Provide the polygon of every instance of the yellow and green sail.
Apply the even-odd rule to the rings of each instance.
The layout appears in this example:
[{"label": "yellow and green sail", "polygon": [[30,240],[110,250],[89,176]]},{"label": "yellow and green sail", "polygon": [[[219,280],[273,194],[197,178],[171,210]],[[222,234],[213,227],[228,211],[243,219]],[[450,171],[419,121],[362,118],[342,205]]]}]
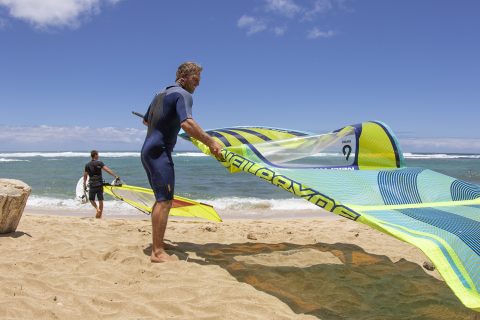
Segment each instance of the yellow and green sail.
[{"label": "yellow and green sail", "polygon": [[[391,130],[384,123],[371,121],[345,127],[330,133],[317,135],[305,132],[262,127],[237,127],[207,131],[225,147],[222,152],[224,158],[223,165],[232,172],[244,171],[269,182],[324,209],[349,219],[363,223],[418,247],[431,259],[447,283],[465,306],[480,312],[480,186],[476,185],[426,169],[405,167],[405,162],[398,142]],[[206,154],[211,154],[206,146],[182,133],[182,137],[190,140]]]},{"label": "yellow and green sail", "polygon": [[[147,214],[150,214],[155,201],[153,190],[145,188],[123,184],[116,185],[114,184],[106,184],[104,187],[104,192],[115,198],[123,201],[143,212]],[[222,221],[215,209],[210,205],[175,195],[172,203],[172,207],[170,211],[170,215],[175,216],[204,219],[218,222]]]}]

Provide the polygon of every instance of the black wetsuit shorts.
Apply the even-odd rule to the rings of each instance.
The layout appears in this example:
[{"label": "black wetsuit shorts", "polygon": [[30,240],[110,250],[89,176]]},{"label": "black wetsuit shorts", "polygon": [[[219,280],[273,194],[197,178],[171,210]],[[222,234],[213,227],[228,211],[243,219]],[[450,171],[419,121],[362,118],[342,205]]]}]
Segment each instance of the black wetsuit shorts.
[{"label": "black wetsuit shorts", "polygon": [[89,200],[91,200],[95,201],[96,199],[96,197],[99,201],[103,201],[104,200],[103,187],[104,186],[99,186],[97,187],[90,187],[89,190]]},{"label": "black wetsuit shorts", "polygon": [[171,151],[167,150],[164,148],[156,148],[147,152],[142,152],[141,157],[142,163],[145,169],[151,187],[154,192],[156,200],[157,201],[173,200],[174,193],[175,179],[174,166],[172,158]]}]

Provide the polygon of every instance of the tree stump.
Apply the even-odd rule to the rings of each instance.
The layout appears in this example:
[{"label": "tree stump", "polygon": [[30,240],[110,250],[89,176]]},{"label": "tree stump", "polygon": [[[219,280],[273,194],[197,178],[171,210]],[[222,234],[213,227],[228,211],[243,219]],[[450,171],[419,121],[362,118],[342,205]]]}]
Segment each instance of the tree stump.
[{"label": "tree stump", "polygon": [[15,232],[24,210],[28,197],[31,192],[31,188],[25,183],[19,180],[9,179],[0,179],[0,233],[6,233]]}]

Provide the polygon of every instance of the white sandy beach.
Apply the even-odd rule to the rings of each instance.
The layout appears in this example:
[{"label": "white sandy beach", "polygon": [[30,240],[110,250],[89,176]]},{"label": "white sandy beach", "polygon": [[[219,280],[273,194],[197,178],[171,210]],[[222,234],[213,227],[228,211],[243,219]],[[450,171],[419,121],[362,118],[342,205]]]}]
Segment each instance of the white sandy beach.
[{"label": "white sandy beach", "polygon": [[139,219],[107,217],[101,220],[79,216],[46,215],[44,211],[32,211],[27,208],[15,233],[0,235],[0,319],[7,319],[414,319],[469,319],[473,314],[461,305],[436,271],[428,271],[420,266],[427,260],[419,249],[357,223],[333,216],[297,219],[230,220],[220,223],[171,219],[165,236],[175,249],[168,251],[178,256],[181,261],[162,264],[151,264],[149,260],[151,241],[151,226],[148,216],[138,215]]}]

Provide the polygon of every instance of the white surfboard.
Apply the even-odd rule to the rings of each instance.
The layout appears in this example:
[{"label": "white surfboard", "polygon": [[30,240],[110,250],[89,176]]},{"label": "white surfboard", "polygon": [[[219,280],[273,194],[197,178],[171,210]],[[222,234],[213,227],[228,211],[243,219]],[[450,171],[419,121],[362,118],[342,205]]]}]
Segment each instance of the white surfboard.
[{"label": "white surfboard", "polygon": [[82,203],[88,203],[89,199],[88,198],[88,191],[89,187],[88,184],[89,178],[87,175],[87,180],[86,184],[87,186],[87,190],[85,191],[83,187],[83,175],[78,181],[76,187],[76,195],[75,199],[81,202]]}]

